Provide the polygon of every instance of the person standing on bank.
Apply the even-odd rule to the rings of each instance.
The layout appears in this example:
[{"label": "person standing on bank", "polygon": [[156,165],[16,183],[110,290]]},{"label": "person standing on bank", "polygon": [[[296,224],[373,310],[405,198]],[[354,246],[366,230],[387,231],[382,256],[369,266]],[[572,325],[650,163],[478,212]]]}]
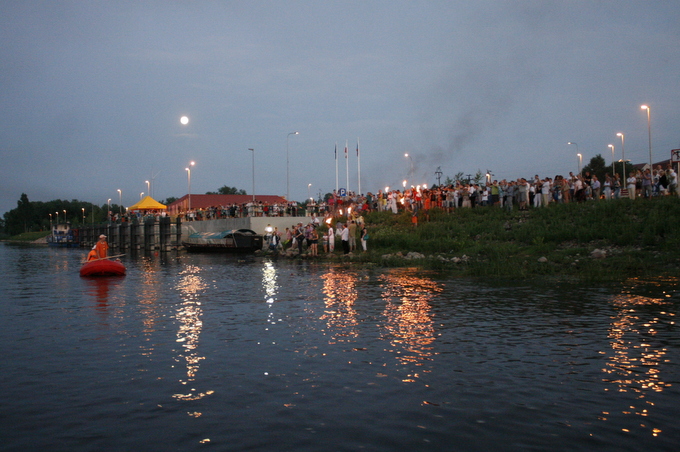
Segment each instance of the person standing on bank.
[{"label": "person standing on bank", "polygon": [[329,253],[333,253],[335,249],[335,232],[331,224],[329,222],[328,226],[327,237],[328,247],[328,251]]},{"label": "person standing on bank", "polygon": [[342,245],[344,254],[349,254],[350,250],[349,241],[349,230],[346,224],[342,225],[341,237]]},{"label": "person standing on bank", "polygon": [[361,244],[364,252],[368,251],[367,250],[367,244],[368,234],[366,226],[364,224],[361,230],[360,237]]},{"label": "person standing on bank", "polygon": [[349,243],[350,251],[354,251],[356,248],[356,241],[357,225],[355,221],[356,220],[351,220],[348,228],[349,230]]},{"label": "person standing on bank", "polygon": [[312,227],[312,229],[310,233],[310,237],[309,241],[311,250],[311,255],[314,256],[318,256],[318,242],[319,236],[316,227]]},{"label": "person standing on bank", "polygon": [[298,248],[299,254],[302,254],[303,250],[303,243],[305,239],[305,232],[301,222],[299,223],[297,228],[295,232],[295,237]]}]

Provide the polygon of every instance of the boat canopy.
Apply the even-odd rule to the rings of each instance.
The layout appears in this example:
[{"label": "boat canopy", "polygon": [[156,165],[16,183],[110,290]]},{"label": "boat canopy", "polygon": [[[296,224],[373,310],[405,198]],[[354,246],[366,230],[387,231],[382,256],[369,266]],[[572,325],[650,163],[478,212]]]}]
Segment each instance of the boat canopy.
[{"label": "boat canopy", "polygon": [[158,202],[149,196],[145,196],[142,200],[132,206],[127,209],[132,210],[164,210],[168,207]]}]

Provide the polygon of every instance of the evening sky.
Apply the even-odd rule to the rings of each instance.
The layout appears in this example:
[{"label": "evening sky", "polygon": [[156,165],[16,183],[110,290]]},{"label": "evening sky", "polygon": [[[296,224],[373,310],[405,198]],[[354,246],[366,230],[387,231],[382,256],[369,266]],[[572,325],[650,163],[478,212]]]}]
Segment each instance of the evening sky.
[{"label": "evening sky", "polygon": [[[647,115],[639,106],[650,105],[653,161],[669,159],[671,149],[680,148],[680,1],[283,1],[111,1],[8,1],[0,3],[0,159],[0,213],[14,208],[22,192],[32,201],[75,199],[96,203],[118,202],[118,188],[127,207],[150,189],[156,199],[184,196],[188,188],[187,165],[192,160],[191,193],[205,193],[226,185],[252,192],[252,147],[255,151],[256,194],[287,194],[286,157],[288,152],[291,199],[300,200],[336,189],[335,147],[337,142],[339,187],[346,187],[344,148],[348,143],[349,189],[357,191],[357,143],[359,139],[362,192],[400,186],[406,177],[411,184],[436,183],[435,170],[440,167],[444,177],[490,171],[495,179],[567,174],[578,169],[577,151],[583,155],[583,165],[599,153],[611,164],[611,143],[617,160],[622,158],[619,132],[625,133],[625,157],[635,163],[649,162]],[[187,125],[179,124],[182,114],[191,118]]]}]

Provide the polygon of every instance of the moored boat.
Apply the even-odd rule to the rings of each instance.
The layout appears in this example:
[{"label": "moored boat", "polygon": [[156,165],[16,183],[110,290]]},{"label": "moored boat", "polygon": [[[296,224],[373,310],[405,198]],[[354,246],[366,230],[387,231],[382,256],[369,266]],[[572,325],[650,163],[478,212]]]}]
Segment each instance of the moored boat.
[{"label": "moored boat", "polygon": [[208,232],[201,232],[192,234],[181,244],[189,251],[235,252],[253,252],[262,249],[263,243],[263,236],[249,229],[236,229],[216,233]]},{"label": "moored boat", "polygon": [[126,272],[126,268],[119,260],[105,259],[96,259],[84,263],[80,270],[80,276],[123,276]]},{"label": "moored boat", "polygon": [[47,242],[49,246],[66,247],[79,247],[79,239],[74,235],[74,231],[71,227],[70,223],[66,222],[67,223],[60,223],[53,225],[50,235],[47,236]]}]

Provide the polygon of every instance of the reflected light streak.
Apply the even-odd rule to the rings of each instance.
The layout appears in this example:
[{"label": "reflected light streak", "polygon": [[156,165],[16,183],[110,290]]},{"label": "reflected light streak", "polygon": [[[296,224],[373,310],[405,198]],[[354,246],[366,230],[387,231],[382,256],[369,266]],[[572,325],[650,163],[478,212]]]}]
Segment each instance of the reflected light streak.
[{"label": "reflected light streak", "polygon": [[269,312],[267,318],[267,324],[275,324],[276,322],[272,308],[273,305],[277,299],[277,296],[279,287],[277,281],[277,272],[275,267],[271,261],[265,261],[262,270],[262,284],[265,294],[265,300],[269,307]]},{"label": "reflected light streak", "polygon": [[139,299],[142,306],[143,322],[144,326],[143,333],[147,335],[156,331],[155,324],[162,314],[158,310],[158,303],[155,303],[161,298],[160,287],[160,280],[158,276],[159,263],[148,258],[144,258],[142,261],[141,285],[139,289],[140,293]]},{"label": "reflected light streak", "polygon": [[[659,329],[674,324],[674,314],[662,311],[656,316],[649,318],[646,307],[668,305],[665,300],[622,293],[615,298],[612,303],[618,310],[618,314],[613,317],[608,335],[613,353],[609,358],[603,371],[607,376],[603,381],[614,385],[617,392],[629,392],[637,394],[638,406],[632,406],[622,413],[646,417],[650,416],[649,410],[655,405],[646,399],[650,393],[662,392],[673,385],[664,381],[662,373],[669,361],[666,357],[667,351],[655,337]],[[661,430],[653,429],[652,435],[657,437]],[[607,420],[603,416],[600,420]]]},{"label": "reflected light streak", "polygon": [[[386,331],[384,338],[388,340],[398,361],[404,365],[422,366],[426,360],[431,360],[434,354],[432,344],[436,340],[430,303],[436,294],[442,292],[443,288],[435,282],[427,278],[412,276],[407,268],[405,271],[398,271],[382,276],[383,299],[387,302],[383,313],[386,319],[384,326]],[[420,376],[416,369],[411,369],[404,382],[413,382]]]},{"label": "reflected light streak", "polygon": [[[199,355],[197,350],[203,325],[201,318],[203,313],[199,297],[208,287],[203,278],[198,275],[200,268],[195,266],[187,266],[180,274],[180,280],[176,288],[184,301],[179,305],[176,317],[179,323],[176,342],[181,344],[182,348],[175,361],[179,362],[184,361],[187,371],[186,380],[180,379],[180,383],[184,385],[195,380],[199,369],[200,362],[206,358]],[[173,397],[179,400],[199,400],[214,391],[197,392],[192,388],[190,394],[174,394]]]},{"label": "reflected light streak", "polygon": [[330,269],[328,273],[322,275],[325,310],[320,319],[325,321],[327,329],[332,334],[328,344],[339,342],[349,342],[349,338],[356,338],[358,335],[356,328],[358,324],[357,315],[354,305],[358,297],[356,286],[358,279],[355,274],[345,271],[335,271],[335,269]]},{"label": "reflected light streak", "polygon": [[265,292],[265,298],[267,303],[274,303],[276,300],[276,296],[278,292],[277,276],[276,269],[271,261],[265,261],[262,270],[262,285]]}]

